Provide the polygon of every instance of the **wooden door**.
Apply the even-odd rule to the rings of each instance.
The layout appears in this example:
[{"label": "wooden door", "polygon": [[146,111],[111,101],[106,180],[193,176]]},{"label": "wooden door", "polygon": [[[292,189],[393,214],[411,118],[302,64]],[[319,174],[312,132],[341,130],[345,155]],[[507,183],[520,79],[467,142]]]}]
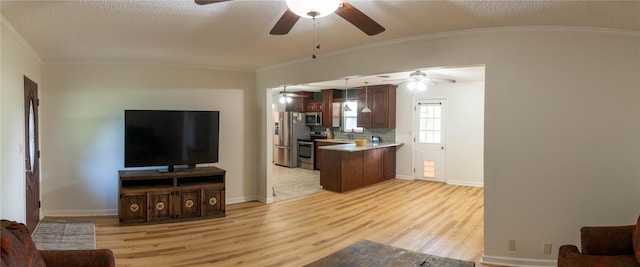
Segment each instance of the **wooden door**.
[{"label": "wooden door", "polygon": [[38,107],[39,101],[37,95],[37,84],[24,76],[24,104],[25,110],[24,114],[25,122],[25,132],[24,136],[25,144],[25,156],[26,204],[26,224],[31,233],[35,230],[40,218],[40,198],[39,163],[40,153],[39,148],[38,117]]}]

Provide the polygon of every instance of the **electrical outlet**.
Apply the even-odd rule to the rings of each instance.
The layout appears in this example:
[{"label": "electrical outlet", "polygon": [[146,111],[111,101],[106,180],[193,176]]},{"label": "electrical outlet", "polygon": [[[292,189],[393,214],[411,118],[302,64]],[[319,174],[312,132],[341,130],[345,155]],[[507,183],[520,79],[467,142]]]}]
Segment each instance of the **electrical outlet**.
[{"label": "electrical outlet", "polygon": [[546,254],[551,254],[552,252],[552,244],[548,243],[546,243],[545,245],[544,243],[543,253]]},{"label": "electrical outlet", "polygon": [[508,251],[515,251],[516,249],[516,244],[515,240],[508,240]]}]

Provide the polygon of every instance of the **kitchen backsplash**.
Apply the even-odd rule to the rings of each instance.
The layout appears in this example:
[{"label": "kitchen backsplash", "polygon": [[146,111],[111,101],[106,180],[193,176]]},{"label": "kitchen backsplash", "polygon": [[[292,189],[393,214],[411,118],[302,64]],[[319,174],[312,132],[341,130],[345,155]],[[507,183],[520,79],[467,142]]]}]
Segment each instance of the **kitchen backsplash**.
[{"label": "kitchen backsplash", "polygon": [[[353,133],[354,139],[365,139],[370,140],[372,136],[380,136],[383,142],[395,142],[395,129],[381,128],[371,128],[369,129],[365,128],[363,133]],[[345,139],[349,138],[344,134],[346,133],[340,131],[341,128],[331,128],[335,139]],[[326,131],[326,127],[313,126],[311,131]]]}]

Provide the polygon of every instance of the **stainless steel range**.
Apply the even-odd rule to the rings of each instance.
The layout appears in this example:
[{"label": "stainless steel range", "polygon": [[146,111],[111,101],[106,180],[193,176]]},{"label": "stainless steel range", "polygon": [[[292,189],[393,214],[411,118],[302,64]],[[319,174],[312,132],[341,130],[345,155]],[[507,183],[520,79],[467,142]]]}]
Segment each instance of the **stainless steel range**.
[{"label": "stainless steel range", "polygon": [[298,167],[311,170],[314,170],[315,158],[315,146],[314,139],[326,139],[326,132],[310,132],[310,136],[309,139],[298,139]]}]

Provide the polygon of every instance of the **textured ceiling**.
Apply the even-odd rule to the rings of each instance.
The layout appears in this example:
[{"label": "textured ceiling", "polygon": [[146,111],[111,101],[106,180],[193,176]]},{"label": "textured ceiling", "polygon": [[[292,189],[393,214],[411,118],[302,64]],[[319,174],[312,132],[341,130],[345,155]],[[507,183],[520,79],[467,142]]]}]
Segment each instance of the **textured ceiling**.
[{"label": "textured ceiling", "polygon": [[[310,57],[312,49],[312,22],[307,19],[300,19],[288,35],[276,36],[267,33],[286,9],[285,0],[238,0],[202,6],[196,5],[193,0],[103,1],[76,0],[60,1],[17,1],[1,0],[0,7],[3,18],[12,25],[31,46],[45,63],[105,61],[134,61],[192,65],[239,70],[252,70],[293,60]],[[481,28],[519,26],[549,26],[590,27],[640,31],[640,1],[443,1],[353,0],[349,2],[385,27],[387,31],[375,36],[367,36],[337,15],[333,14],[320,20],[320,39],[322,47],[318,54],[359,46],[364,44],[433,33]]]}]

